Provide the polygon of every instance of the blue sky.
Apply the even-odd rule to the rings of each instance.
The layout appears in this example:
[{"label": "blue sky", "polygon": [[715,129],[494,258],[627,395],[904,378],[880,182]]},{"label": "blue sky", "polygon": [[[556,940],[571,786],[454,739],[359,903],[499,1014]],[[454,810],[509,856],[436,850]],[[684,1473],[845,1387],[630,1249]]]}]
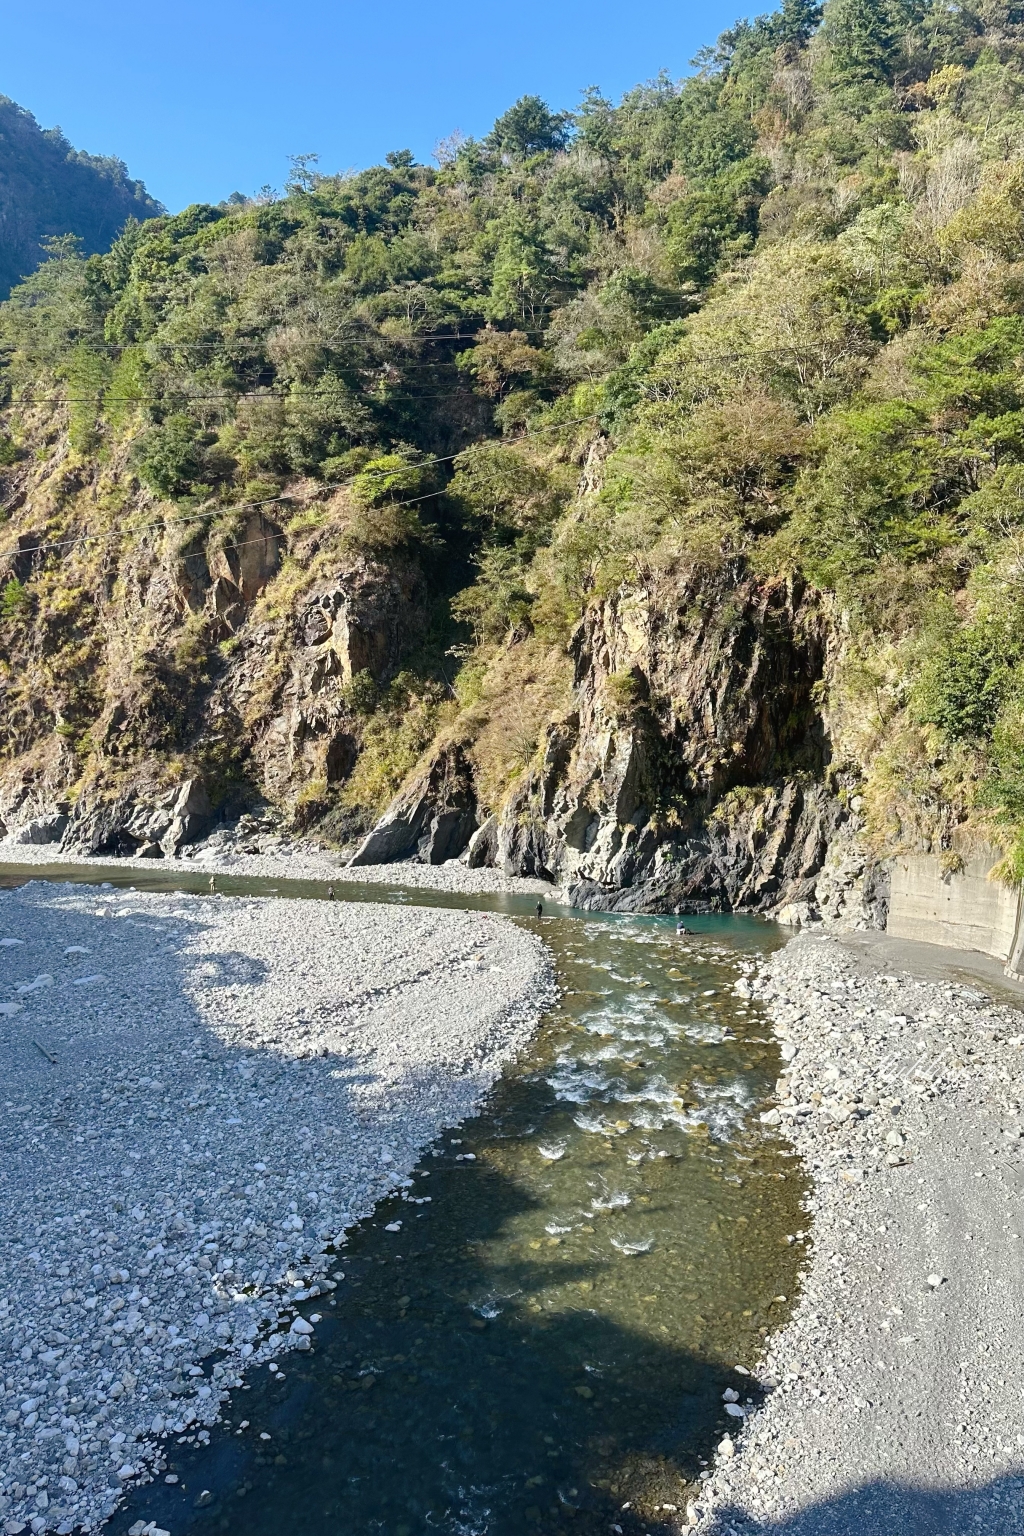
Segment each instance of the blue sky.
[{"label": "blue sky", "polygon": [[419,160],[428,160],[436,141],[456,130],[481,136],[499,113],[525,92],[541,94],[553,107],[573,107],[583,87],[595,83],[613,97],[663,68],[680,77],[696,51],[736,19],[737,0],[700,5],[659,0],[515,0],[515,4],[442,0],[413,5],[409,0],[130,0],[41,0],[27,5],[0,0],[0,91],[30,109],[44,128],[59,124],[77,148],[119,155],[169,209],[285,182],[288,155],[318,151],[325,172],[377,163],[390,149],[411,148]]}]

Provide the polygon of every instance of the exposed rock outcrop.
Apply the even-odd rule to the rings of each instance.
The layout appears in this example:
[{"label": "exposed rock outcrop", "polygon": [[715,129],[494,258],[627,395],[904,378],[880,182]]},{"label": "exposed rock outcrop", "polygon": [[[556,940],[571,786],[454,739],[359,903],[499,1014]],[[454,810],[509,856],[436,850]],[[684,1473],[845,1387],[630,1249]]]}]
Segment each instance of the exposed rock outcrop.
[{"label": "exposed rock outcrop", "polygon": [[[790,919],[874,923],[885,915],[885,877],[865,854],[846,795],[853,788],[836,769],[817,697],[827,679],[834,626],[819,599],[794,580],[760,578],[739,557],[716,567],[678,565],[591,602],[571,639],[571,701],[561,683],[533,760],[503,793],[480,787],[508,781],[477,760],[471,714],[446,735],[357,848],[354,865],[413,858],[436,864],[455,857],[559,884],[583,908],[629,911],[784,910]],[[426,636],[431,597],[421,563],[409,547],[375,555],[350,543],[344,506],[317,500],[323,490],[298,485],[289,505],[310,505],[290,522],[284,505],[252,508],[213,535],[189,527],[185,540],[142,538],[110,565],[82,563],[77,617],[26,613],[19,643],[19,667],[0,675],[0,698],[8,724],[8,763],[0,777],[0,818],[14,830],[39,823],[35,836],[58,836],[67,851],[173,857],[261,801],[282,809],[294,829],[313,827],[359,760],[368,708]],[[6,574],[33,573],[39,537],[22,531],[4,556]],[[366,821],[342,807],[334,835],[360,836]],[[75,662],[55,671],[46,659],[57,644],[74,648]],[[46,494],[26,467],[24,491],[43,502]],[[69,805],[67,824],[39,820]],[[584,479],[599,477],[599,457],[592,453]]]},{"label": "exposed rock outcrop", "polygon": [[[858,819],[847,807],[830,762],[830,744],[815,700],[828,663],[829,625],[815,600],[796,582],[759,580],[737,562],[710,575],[691,570],[618,593],[590,607],[571,641],[575,668],[573,709],[547,728],[536,760],[472,837],[465,857],[471,865],[495,864],[506,873],[545,878],[562,885],[573,904],[598,911],[786,911],[792,921],[814,920],[824,907],[833,920],[864,926],[884,920],[885,874],[874,869],[857,840]],[[375,860],[415,855],[421,828],[448,803],[437,795],[448,780],[440,758],[398,797],[366,844]],[[472,779],[472,746],[466,750]]]},{"label": "exposed rock outcrop", "polygon": [[48,845],[60,842],[68,826],[68,817],[66,813],[58,810],[43,816],[34,818],[5,833],[7,842],[15,846]]},{"label": "exposed rock outcrop", "polygon": [[[233,720],[246,742],[260,795],[282,805],[312,781],[332,785],[343,782],[354,766],[359,750],[359,724],[349,693],[354,680],[364,676],[375,684],[387,684],[399,671],[403,656],[420,642],[425,631],[427,598],[423,575],[415,561],[397,555],[387,563],[351,554],[303,592],[285,633],[279,621],[257,613],[238,637],[238,650],[212,690],[207,716],[223,732]],[[268,673],[278,679],[268,699]]]},{"label": "exposed rock outcrop", "polygon": [[141,790],[127,792],[113,799],[82,800],[76,805],[63,834],[62,849],[87,856],[104,853],[148,857],[173,856],[184,845],[204,836],[211,826],[213,810],[206,786],[201,779],[192,778],[148,801]]},{"label": "exposed rock outcrop", "polygon": [[[268,799],[302,822],[304,800],[345,782],[358,759],[364,716],[352,694],[354,681],[385,687],[424,636],[428,601],[425,577],[414,554],[400,548],[379,559],[347,541],[344,507],[320,506],[294,532],[281,507],[251,509],[212,533],[197,523],[154,536],[144,530],[161,522],[146,493],[138,492],[144,533],[127,547],[76,546],[67,575],[76,602],[51,611],[31,599],[4,637],[18,664],[0,667],[0,705],[6,725],[0,784],[0,820],[16,832],[66,803],[74,807],[55,835],[67,850],[169,856],[207,834],[216,820]],[[0,581],[36,575],[42,534],[21,533],[0,556]],[[18,472],[28,498],[44,508],[56,493],[28,460]],[[291,506],[322,496],[322,489],[298,485]],[[193,783],[192,799],[176,804],[185,779]],[[356,810],[354,831],[367,825]]]},{"label": "exposed rock outcrop", "polygon": [[364,840],[351,860],[352,866],[391,862],[416,856],[423,863],[438,864],[462,854],[477,826],[476,802],[470,765],[461,744],[446,745],[393,801],[387,812]]}]

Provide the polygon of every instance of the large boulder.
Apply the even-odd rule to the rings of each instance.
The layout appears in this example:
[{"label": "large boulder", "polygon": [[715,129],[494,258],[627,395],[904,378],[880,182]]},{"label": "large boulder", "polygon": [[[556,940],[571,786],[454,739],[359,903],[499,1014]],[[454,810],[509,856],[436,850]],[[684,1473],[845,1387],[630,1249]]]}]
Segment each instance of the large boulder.
[{"label": "large boulder", "polygon": [[33,846],[46,845],[60,842],[68,826],[68,815],[62,811],[55,811],[49,814],[35,818],[12,830],[5,839],[9,844],[21,846]]},{"label": "large boulder", "polygon": [[152,799],[138,794],[127,793],[111,801],[79,802],[64,831],[62,847],[67,851],[89,855],[104,854],[123,856],[172,857],[185,845],[196,841],[209,831],[213,813],[207,789],[201,777],[194,777]]},{"label": "large boulder", "polygon": [[463,852],[477,826],[477,808],[470,766],[460,743],[451,743],[441,749],[396,797],[350,861],[350,866],[377,864],[412,858],[435,865],[457,857]]}]

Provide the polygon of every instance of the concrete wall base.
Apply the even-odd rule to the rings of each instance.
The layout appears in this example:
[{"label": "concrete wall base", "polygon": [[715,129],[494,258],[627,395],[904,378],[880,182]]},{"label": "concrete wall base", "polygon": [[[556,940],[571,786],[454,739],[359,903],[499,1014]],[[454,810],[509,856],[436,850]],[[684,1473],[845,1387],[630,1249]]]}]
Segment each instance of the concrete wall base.
[{"label": "concrete wall base", "polygon": [[976,850],[959,872],[943,872],[935,855],[899,857],[893,862],[891,900],[886,931],[892,936],[982,952],[1005,962],[1024,964],[1024,956],[1018,956],[1021,890],[987,878],[1001,856],[999,850],[989,847]]}]

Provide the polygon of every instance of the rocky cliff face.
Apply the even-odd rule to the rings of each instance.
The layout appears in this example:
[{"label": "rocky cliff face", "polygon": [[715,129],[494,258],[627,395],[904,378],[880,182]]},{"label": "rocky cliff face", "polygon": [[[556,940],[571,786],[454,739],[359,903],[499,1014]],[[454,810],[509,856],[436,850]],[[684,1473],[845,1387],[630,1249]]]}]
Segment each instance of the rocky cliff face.
[{"label": "rocky cliff face", "polygon": [[[849,784],[837,770],[816,700],[829,665],[830,625],[814,596],[792,581],[762,582],[739,561],[714,573],[682,570],[591,605],[573,638],[574,681],[572,710],[549,725],[534,764],[517,780],[504,804],[484,819],[474,795],[471,743],[459,749],[460,772],[453,773],[451,744],[399,796],[361,851],[363,859],[452,856],[461,838],[470,865],[497,865],[507,873],[544,876],[563,886],[574,905],[597,910],[687,912],[786,909],[790,920],[807,919],[825,906],[834,920],[873,925],[884,920],[885,878],[859,846],[859,818],[847,803]],[[428,833],[436,825],[446,828],[441,854]]]},{"label": "rocky cliff face", "polygon": [[[388,683],[426,634],[431,585],[411,548],[370,553],[349,538],[345,499],[303,482],[273,502],[233,510],[227,522],[162,518],[146,492],[117,507],[117,537],[78,543],[76,524],[93,526],[124,465],[85,478],[57,453],[9,475],[9,528],[0,580],[28,584],[33,599],[3,620],[0,696],[6,728],[6,759],[0,772],[0,820],[18,837],[84,852],[166,857],[264,802],[296,829],[315,827],[360,760],[366,725],[353,690]],[[591,602],[571,639],[572,687],[559,686],[531,762],[497,795],[471,709],[446,728],[369,835],[358,814],[335,819],[330,835],[354,849],[354,863],[454,858],[553,880],[582,908],[627,911],[778,911],[858,923],[884,921],[885,882],[859,841],[855,777],[836,762],[819,703],[834,663],[834,626],[817,596],[794,581],[761,579],[739,558],[715,568],[680,565]],[[70,541],[59,573],[51,559],[55,526]]]},{"label": "rocky cliff face", "polygon": [[[343,784],[357,759],[363,725],[350,697],[354,677],[386,684],[425,632],[428,590],[415,556],[399,549],[377,558],[346,540],[345,507],[316,487],[300,484],[275,503],[244,509],[217,527],[216,517],[163,520],[145,492],[117,510],[120,527],[133,518],[140,532],[80,542],[74,535],[79,520],[95,527],[107,485],[62,477],[61,455],[9,474],[7,552],[0,562],[0,585],[30,593],[22,605],[10,601],[0,629],[0,707],[5,727],[0,782],[0,824],[30,841],[60,841],[70,851],[171,855],[224,819],[266,800],[300,821],[304,795]],[[53,571],[53,548],[67,549],[59,571]]]}]

